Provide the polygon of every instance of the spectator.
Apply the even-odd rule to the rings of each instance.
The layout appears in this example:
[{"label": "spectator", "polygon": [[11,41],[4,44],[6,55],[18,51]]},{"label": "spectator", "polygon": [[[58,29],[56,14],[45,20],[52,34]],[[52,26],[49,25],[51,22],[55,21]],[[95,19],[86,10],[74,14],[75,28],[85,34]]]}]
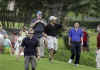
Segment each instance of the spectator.
[{"label": "spectator", "polygon": [[18,33],[22,36],[20,37],[24,37],[23,38],[27,36],[28,33],[27,28],[26,26],[23,26],[23,29]]},{"label": "spectator", "polygon": [[17,32],[14,32],[11,37],[12,49],[12,55],[14,55],[15,51],[15,43],[17,42],[18,38]]},{"label": "spectator", "polygon": [[4,38],[4,53],[12,55],[12,45],[10,39],[9,40],[8,35],[5,35]]},{"label": "spectator", "polygon": [[98,33],[97,38],[97,49],[96,54],[97,52],[96,59],[96,65],[97,69],[100,69],[100,25],[98,25],[97,28]]},{"label": "spectator", "polygon": [[83,33],[82,29],[79,28],[79,22],[75,22],[74,27],[75,28],[72,28],[69,32],[69,44],[71,47],[71,56],[68,62],[68,63],[72,63],[72,61],[74,58],[75,57],[76,57],[75,62],[75,66],[78,66],[80,58],[81,50],[81,45],[83,45]]},{"label": "spectator", "polygon": [[40,47],[40,57],[44,57],[44,52],[45,40],[44,35],[45,27],[47,24],[43,18],[42,19],[43,16],[41,11],[38,11],[36,15],[38,17],[36,19],[32,20],[31,29],[32,27],[34,31],[35,29],[35,35],[34,36],[38,38],[39,42],[39,47],[40,45],[39,49]]},{"label": "spectator", "polygon": [[3,53],[3,49],[5,48],[3,48],[4,36],[8,33],[2,28],[2,24],[0,24],[0,53]]},{"label": "spectator", "polygon": [[58,30],[63,26],[61,24],[57,24],[56,20],[57,22],[57,17],[53,16],[50,16],[50,20],[49,18],[50,22],[47,26],[45,30],[45,32],[47,35],[48,44],[49,54],[49,59],[52,63],[53,62],[54,56],[58,48],[58,43],[57,34]]},{"label": "spectator", "polygon": [[98,33],[97,40],[97,49],[100,49],[100,25],[98,25],[97,28]]},{"label": "spectator", "polygon": [[82,50],[83,52],[86,51],[88,52],[89,51],[88,40],[89,37],[87,31],[86,33],[86,28],[85,27],[81,30],[83,30],[83,43]]},{"label": "spectator", "polygon": [[[21,46],[23,47],[21,48],[20,49],[19,56],[20,54],[24,49],[24,53],[25,65],[25,70],[29,70],[29,64],[30,62],[32,66],[32,70],[36,70],[36,56],[37,56],[38,60],[40,58],[39,53],[38,45],[38,41],[37,38],[34,37],[33,34],[34,36],[34,31],[29,31],[28,33],[28,37],[25,37],[22,42]],[[35,56],[36,53],[37,55]],[[37,53],[36,51],[37,49]]]},{"label": "spectator", "polygon": [[[18,55],[19,51],[22,41],[26,36],[27,35],[22,35],[22,32],[20,30],[17,41],[16,42],[14,47],[15,49],[15,55],[19,56]],[[22,51],[20,55],[24,55]]]}]

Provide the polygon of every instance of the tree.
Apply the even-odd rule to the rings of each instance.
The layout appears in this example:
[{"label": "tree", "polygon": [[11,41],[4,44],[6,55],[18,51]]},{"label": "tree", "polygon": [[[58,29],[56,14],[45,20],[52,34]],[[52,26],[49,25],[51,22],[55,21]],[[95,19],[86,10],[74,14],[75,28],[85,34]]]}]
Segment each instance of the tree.
[{"label": "tree", "polygon": [[[27,1],[23,0],[15,0],[15,8],[16,16],[18,16],[25,17],[24,21],[26,24],[30,23],[30,22],[32,18],[32,14],[38,10],[43,10],[41,11],[47,12],[47,10],[49,15],[47,16],[53,15],[58,17],[59,19],[59,24],[63,18],[64,20],[64,16],[66,16],[66,14],[70,11],[72,11],[76,13],[76,17],[78,14],[79,13],[80,13],[84,15],[93,16],[100,16],[99,12],[100,10],[99,6],[100,8],[99,2],[100,4],[100,0],[33,0],[35,1],[31,0],[25,0]],[[10,0],[1,0],[0,4],[0,8],[2,8],[2,9],[6,8],[8,3]]]}]

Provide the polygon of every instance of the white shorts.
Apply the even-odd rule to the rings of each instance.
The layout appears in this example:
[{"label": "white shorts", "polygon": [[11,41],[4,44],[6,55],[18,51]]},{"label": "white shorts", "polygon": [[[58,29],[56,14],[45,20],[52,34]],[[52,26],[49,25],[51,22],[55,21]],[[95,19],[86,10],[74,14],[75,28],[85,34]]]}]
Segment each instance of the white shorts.
[{"label": "white shorts", "polygon": [[54,49],[56,52],[58,48],[58,42],[57,38],[52,36],[48,36],[47,38],[48,44],[48,49]]}]

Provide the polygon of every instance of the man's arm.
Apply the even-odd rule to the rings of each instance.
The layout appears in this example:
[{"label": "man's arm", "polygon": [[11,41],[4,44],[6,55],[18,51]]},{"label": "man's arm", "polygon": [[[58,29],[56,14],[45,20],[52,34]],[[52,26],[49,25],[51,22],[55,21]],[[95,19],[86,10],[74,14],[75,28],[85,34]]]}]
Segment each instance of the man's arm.
[{"label": "man's arm", "polygon": [[71,46],[71,38],[70,36],[68,42],[69,46]]},{"label": "man's arm", "polygon": [[83,46],[83,32],[82,30],[81,37],[81,46]]},{"label": "man's arm", "polygon": [[47,38],[47,34],[44,32],[42,33],[45,38]]},{"label": "man's arm", "polygon": [[41,21],[39,20],[34,21],[36,22],[31,23],[30,27],[32,28],[39,22]]},{"label": "man's arm", "polygon": [[37,57],[37,60],[40,60],[40,51],[39,47],[36,47],[37,55],[36,53]]},{"label": "man's arm", "polygon": [[69,46],[71,46],[71,42],[72,38],[71,39],[72,35],[71,30],[69,30],[68,37],[69,35],[68,42]]},{"label": "man's arm", "polygon": [[44,24],[46,27],[47,25],[47,23],[44,19],[39,21]]},{"label": "man's arm", "polygon": [[83,37],[81,37],[81,46],[83,46]]}]

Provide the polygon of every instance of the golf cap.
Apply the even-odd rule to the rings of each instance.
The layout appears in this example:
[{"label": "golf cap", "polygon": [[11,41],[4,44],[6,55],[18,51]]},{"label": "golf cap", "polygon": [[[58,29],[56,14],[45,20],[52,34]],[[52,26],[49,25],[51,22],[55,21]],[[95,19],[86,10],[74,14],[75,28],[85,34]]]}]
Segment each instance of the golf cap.
[{"label": "golf cap", "polygon": [[41,11],[37,11],[36,15],[37,14],[38,15],[42,15],[42,12]]},{"label": "golf cap", "polygon": [[57,20],[57,17],[53,16],[50,16],[49,20],[52,21],[53,20]]}]

